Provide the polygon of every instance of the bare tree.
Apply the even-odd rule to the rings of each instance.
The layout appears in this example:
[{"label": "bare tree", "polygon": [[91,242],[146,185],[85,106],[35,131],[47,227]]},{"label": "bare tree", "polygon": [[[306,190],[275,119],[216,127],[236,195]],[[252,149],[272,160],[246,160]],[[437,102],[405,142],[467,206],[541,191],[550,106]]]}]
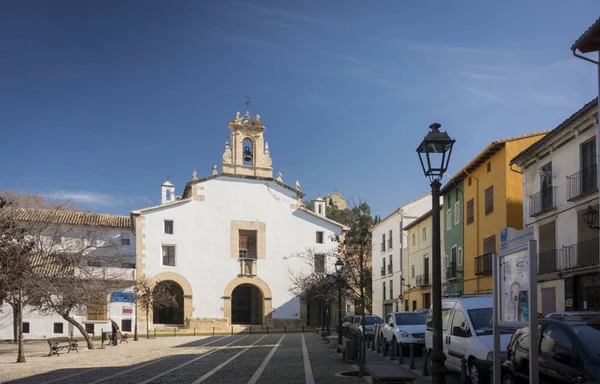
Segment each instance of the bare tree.
[{"label": "bare tree", "polygon": [[158,281],[154,286],[152,286],[149,278],[143,277],[137,280],[135,288],[134,287],[136,304],[143,309],[146,319],[146,335],[149,339],[149,312],[156,306],[168,308],[176,308],[178,305],[175,295],[171,291],[170,283]]},{"label": "bare tree", "polygon": [[[31,260],[29,256],[34,245],[32,240],[28,239],[26,230],[13,221],[0,218],[0,308],[5,300],[12,306],[13,312],[13,324],[15,343],[18,338],[18,355],[17,362],[25,362],[22,327],[22,311],[24,299],[24,292],[31,276]],[[9,209],[10,203],[2,197],[0,197],[0,210]]]}]

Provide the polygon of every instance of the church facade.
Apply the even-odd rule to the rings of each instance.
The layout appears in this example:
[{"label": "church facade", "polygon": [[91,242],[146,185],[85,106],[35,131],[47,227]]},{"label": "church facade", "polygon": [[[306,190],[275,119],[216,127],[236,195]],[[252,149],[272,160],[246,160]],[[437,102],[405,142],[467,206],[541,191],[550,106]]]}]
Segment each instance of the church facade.
[{"label": "church facade", "polygon": [[[281,173],[274,177],[268,143],[264,139],[265,127],[258,115],[251,117],[248,112],[243,116],[238,115],[228,124],[231,142],[226,143],[220,172],[214,166],[211,175],[198,179],[195,169],[190,181],[186,183],[181,197],[176,197],[175,185],[168,181],[161,186],[162,200],[160,205],[132,211],[132,223],[136,239],[136,271],[138,278],[144,276],[154,284],[169,283],[179,305],[175,308],[155,308],[149,317],[150,329],[171,326],[221,331],[229,330],[236,325],[248,325],[275,328],[305,325],[312,309],[290,292],[291,276],[311,268],[318,272],[332,272],[334,268],[331,258],[320,257],[336,250],[335,237],[348,228],[325,217],[325,201],[315,201],[315,211],[308,210],[301,203],[302,193],[298,182],[293,186],[284,183]],[[140,329],[144,329],[145,316],[139,313]],[[313,255],[315,263],[307,263],[306,255]]]}]

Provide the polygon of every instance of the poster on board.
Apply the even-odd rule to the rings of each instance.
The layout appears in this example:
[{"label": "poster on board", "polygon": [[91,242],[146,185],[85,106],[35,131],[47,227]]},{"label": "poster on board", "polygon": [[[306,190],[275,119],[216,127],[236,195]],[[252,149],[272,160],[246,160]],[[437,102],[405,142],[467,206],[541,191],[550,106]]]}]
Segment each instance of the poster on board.
[{"label": "poster on board", "polygon": [[499,259],[499,281],[500,295],[499,299],[500,311],[500,322],[506,322],[523,323],[529,321],[530,262],[528,249],[521,249],[517,251],[502,255]]}]

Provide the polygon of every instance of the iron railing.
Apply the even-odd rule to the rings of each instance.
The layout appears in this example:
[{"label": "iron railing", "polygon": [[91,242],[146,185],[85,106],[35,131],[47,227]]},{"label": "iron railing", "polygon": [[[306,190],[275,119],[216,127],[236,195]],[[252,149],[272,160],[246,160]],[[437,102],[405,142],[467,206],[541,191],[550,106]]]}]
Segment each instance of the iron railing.
[{"label": "iron railing", "polygon": [[252,259],[256,259],[256,250],[254,249],[239,249],[239,258]]},{"label": "iron railing", "polygon": [[492,275],[492,253],[488,253],[483,255],[482,255],[475,258],[475,275]]},{"label": "iron railing", "polygon": [[381,276],[385,276],[385,265],[381,267]]},{"label": "iron railing", "polygon": [[386,248],[385,247],[385,242],[381,242],[381,252],[385,252]]},{"label": "iron railing", "polygon": [[431,284],[430,283],[430,278],[429,274],[421,274],[423,275],[418,275],[416,278],[416,286],[419,287],[427,285]]},{"label": "iron railing", "polygon": [[535,194],[531,195],[529,198],[529,212],[530,216],[535,216],[552,209],[556,207],[556,187],[548,187]]},{"label": "iron railing", "polygon": [[392,274],[393,272],[393,267],[392,263],[389,263],[388,266],[388,274]]},{"label": "iron railing", "polygon": [[576,269],[600,265],[599,248],[599,239],[595,238],[590,240],[585,241],[544,252],[540,252],[538,257],[539,259],[538,274],[543,274]]},{"label": "iron railing", "polygon": [[448,267],[446,269],[445,274],[446,280],[451,280],[459,278],[462,278],[462,266],[463,265],[459,266],[455,263],[450,263]]},{"label": "iron railing", "polygon": [[570,176],[567,176],[567,200],[570,201],[575,200],[590,193],[597,191],[597,167],[595,164],[585,168],[578,172]]}]

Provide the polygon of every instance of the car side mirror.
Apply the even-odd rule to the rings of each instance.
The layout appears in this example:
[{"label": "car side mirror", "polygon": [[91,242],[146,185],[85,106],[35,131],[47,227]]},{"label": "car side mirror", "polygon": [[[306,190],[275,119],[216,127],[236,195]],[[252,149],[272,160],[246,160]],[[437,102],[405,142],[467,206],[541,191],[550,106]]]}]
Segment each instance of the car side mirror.
[{"label": "car side mirror", "polygon": [[565,351],[558,351],[552,354],[552,356],[553,360],[568,365],[572,363],[573,358],[571,354]]},{"label": "car side mirror", "polygon": [[466,337],[470,336],[470,334],[465,332],[460,326],[454,326],[452,330],[452,335],[455,336]]}]

